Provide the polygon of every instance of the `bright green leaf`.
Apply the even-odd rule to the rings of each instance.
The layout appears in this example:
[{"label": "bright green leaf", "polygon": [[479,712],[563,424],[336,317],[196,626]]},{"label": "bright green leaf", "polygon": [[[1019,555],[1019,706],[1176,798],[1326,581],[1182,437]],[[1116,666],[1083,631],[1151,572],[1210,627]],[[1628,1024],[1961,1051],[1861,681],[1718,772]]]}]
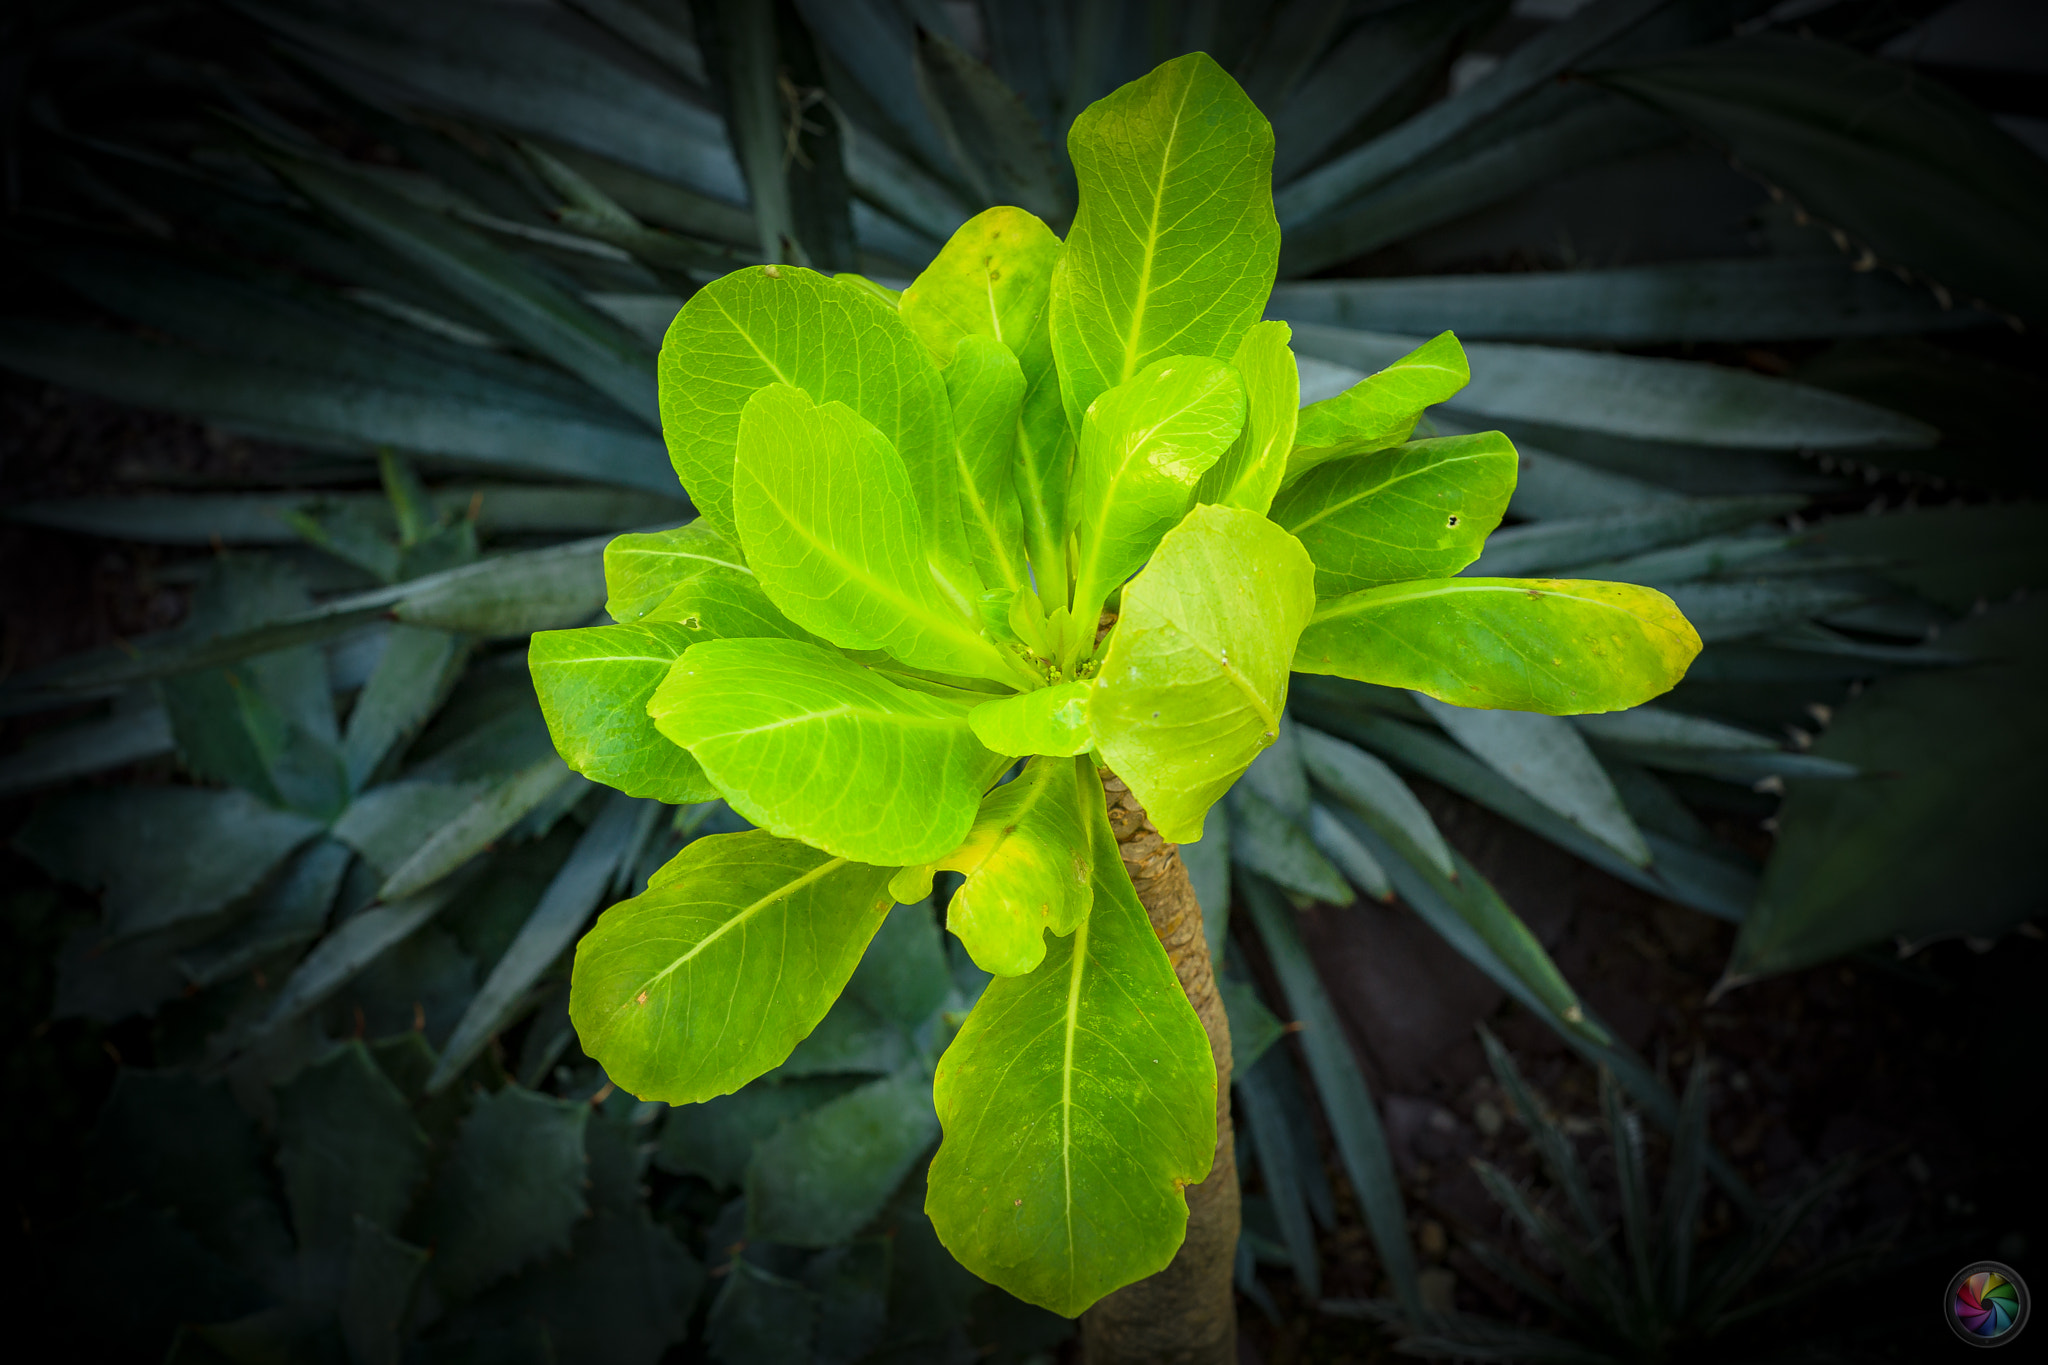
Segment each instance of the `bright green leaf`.
[{"label": "bright green leaf", "polygon": [[1322,462],[1347,455],[1363,454],[1405,442],[1423,411],[1459,392],[1471,379],[1465,352],[1453,333],[1445,332],[1337,395],[1309,405],[1301,411],[1285,476],[1289,483]]},{"label": "bright green leaf", "polygon": [[938,1065],[933,1092],[945,1137],[930,1169],[926,1208],[941,1241],[964,1266],[1022,1299],[1074,1317],[1104,1294],[1165,1267],[1182,1243],[1187,1215],[1183,1188],[1208,1176],[1215,1146],[1215,1064],[1209,1044],[1118,858],[1105,813],[1095,815],[1094,908],[1070,938],[1055,939],[1037,971],[992,982]]},{"label": "bright green leaf", "polygon": [[901,293],[900,315],[943,367],[953,363],[959,341],[968,336],[987,337],[1020,354],[1042,322],[1062,242],[1041,220],[1023,209],[1005,206],[987,209],[960,226],[929,266]]},{"label": "bright green leaf", "polygon": [[667,865],[646,893],[608,909],[577,947],[570,1012],[583,1046],[619,1085],[641,1097],[682,1105],[728,1093],[781,1063],[826,1014],[888,911],[887,870],[863,866],[761,831],[699,838]]},{"label": "bright green leaf", "polygon": [[682,805],[712,799],[718,794],[690,752],[664,736],[647,713],[647,703],[675,663],[701,637],[678,623],[618,625],[536,633],[529,644],[529,666],[555,747],[575,771],[631,795]]},{"label": "bright green leaf", "polygon": [[714,569],[749,572],[738,545],[710,521],[701,517],[687,524],[663,531],[618,535],[605,546],[603,561],[607,598],[604,608],[616,623],[625,624],[638,620],[658,606],[678,586]]},{"label": "bright green leaf", "polygon": [[1083,421],[1076,463],[1074,512],[1079,555],[1075,570],[1074,608],[1082,620],[1091,619],[1109,593],[1145,563],[1162,536],[1185,513],[1197,482],[1234,442],[1246,422],[1243,386],[1229,365],[1197,356],[1172,356],[1156,362],[1094,400]]},{"label": "bright green leaf", "polygon": [[1018,429],[1026,386],[1017,358],[1000,342],[977,335],[963,336],[946,375],[959,455],[962,515],[975,565],[985,583],[1013,589],[1024,589],[1030,581],[1021,556],[1022,513],[1012,475]]},{"label": "bright green leaf", "polygon": [[753,393],[773,383],[802,388],[817,404],[843,403],[875,427],[903,462],[936,562],[957,573],[966,561],[958,513],[950,413],[942,379],[919,339],[896,312],[860,286],[787,265],[771,265],[734,272],[700,289],[680,310],[664,341],[660,364],[663,428],[678,475],[705,518],[723,529],[734,525],[733,477],[742,413]]},{"label": "bright green leaf", "polygon": [[900,309],[903,291],[888,287],[855,272],[835,272],[832,277],[835,281],[845,282],[860,288],[877,298],[892,308]]},{"label": "bright green leaf", "polygon": [[989,793],[964,843],[932,866],[965,874],[966,880],[947,905],[946,926],[959,938],[978,967],[1000,978],[1031,973],[1045,957],[1044,931],[1066,936],[1086,918],[1092,899],[1090,830],[1095,811],[1104,806],[1100,783],[1085,760],[1040,757],[1026,764],[1019,777]]},{"label": "bright green leaf", "polygon": [[1515,484],[1517,456],[1512,443],[1498,432],[1414,441],[1366,455],[1330,460],[1288,485],[1273,505],[1272,520],[1298,537],[1316,565],[1316,587],[1319,598],[1416,578],[1449,577],[1473,562],[1505,512]]},{"label": "bright green leaf", "polygon": [[803,391],[778,383],[763,389],[749,401],[741,425],[734,497],[742,542],[766,593],[798,624],[847,649],[886,650],[905,663],[942,672],[1015,679],[1019,667],[978,632],[960,603],[948,604],[925,564],[923,530],[903,464],[880,431],[842,403],[815,405]]},{"label": "bright green leaf", "polygon": [[780,640],[710,641],[691,648],[656,691],[647,708],[662,733],[691,751],[721,793],[748,820],[763,829],[885,867],[928,862],[953,849],[964,838],[985,790],[1008,761],[986,750],[972,734],[965,704],[901,686],[820,646]]},{"label": "bright green leaf", "polygon": [[1272,130],[1264,117],[1211,56],[1198,52],[1174,59],[1092,105],[1075,120],[1067,142],[1081,190],[1079,210],[1054,277],[1049,317],[1069,421],[1077,430],[1090,403],[1160,359],[1175,355],[1228,356],[1261,313],[1273,283],[1280,236],[1271,201]]},{"label": "bright green leaf", "polygon": [[1068,577],[1069,497],[1077,435],[1068,420],[1049,332],[1043,318],[1017,356],[1027,384],[1018,424],[1013,480],[1023,515],[1028,552],[1042,603],[1049,612],[1065,608]]},{"label": "bright green leaf", "polygon": [[1091,696],[1089,717],[1103,756],[1138,796],[1164,837],[1179,843],[1201,838],[1203,814],[1277,735],[1297,638],[1313,612],[1312,565],[1297,541],[1260,515],[1236,509],[1201,506],[1165,537],[1150,564],[1124,591],[1122,611]]},{"label": "bright green leaf", "polygon": [[1245,387],[1248,413],[1243,431],[1222,458],[1205,474],[1196,491],[1196,500],[1265,513],[1285,475],[1300,412],[1299,369],[1289,345],[1290,330],[1284,322],[1262,321],[1249,328],[1230,359]]},{"label": "bright green leaf", "polygon": [[1661,694],[1676,684],[1700,649],[1699,637],[1667,596],[1651,589],[1626,584],[1569,580],[1456,578],[1417,581],[1364,590],[1321,603],[1300,639],[1294,668],[1420,691],[1452,705],[1564,714],[1625,709]]},{"label": "bright green leaf", "polygon": [[995,753],[1016,756],[1039,755],[1070,757],[1087,752],[1094,742],[1088,718],[1089,681],[1076,681],[982,703],[969,714],[970,724],[983,745]]},{"label": "bright green leaf", "polygon": [[1051,279],[1063,245],[1044,224],[1021,209],[998,206],[963,223],[927,269],[903,292],[902,317],[942,365],[952,365],[960,340],[974,335],[1000,342],[1017,356],[1025,381],[1025,394],[1018,420],[1013,484],[1025,522],[1032,557],[1043,592],[1065,587],[1065,501],[1074,440],[1062,401],[1046,318]]},{"label": "bright green leaf", "polygon": [[789,620],[769,597],[756,577],[750,572],[714,566],[679,585],[638,620],[637,624],[673,623],[687,630],[695,641],[730,638],[783,638],[813,641],[817,638]]}]

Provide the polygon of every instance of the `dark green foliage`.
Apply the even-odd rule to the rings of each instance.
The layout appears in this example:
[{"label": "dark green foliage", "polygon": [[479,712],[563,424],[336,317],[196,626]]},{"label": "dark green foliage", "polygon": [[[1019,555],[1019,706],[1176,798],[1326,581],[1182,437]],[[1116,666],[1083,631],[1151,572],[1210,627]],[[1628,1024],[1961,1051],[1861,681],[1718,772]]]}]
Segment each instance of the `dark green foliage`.
[{"label": "dark green foliage", "polygon": [[[278,1155],[287,1203],[299,1245],[310,1256],[352,1260],[359,1222],[395,1234],[426,1168],[427,1138],[413,1121],[406,1100],[359,1043],[349,1043],[304,1070],[276,1092]],[[380,1259],[374,1247],[366,1253],[374,1263]]]},{"label": "dark green foliage", "polygon": [[[1664,1163],[1661,1189],[1652,1189],[1640,1117],[1623,1106],[1611,1074],[1601,1073],[1602,1107],[1614,1164],[1616,1218],[1599,1204],[1572,1141],[1527,1086],[1512,1060],[1490,1032],[1481,1034],[1493,1072],[1540,1155],[1551,1189],[1540,1199],[1485,1161],[1473,1162],[1480,1180],[1519,1233],[1563,1270],[1562,1285],[1554,1286],[1499,1249],[1475,1242],[1469,1248],[1482,1264],[1559,1319],[1556,1335],[1514,1328],[1459,1314],[1407,1321],[1403,1352],[1433,1358],[1584,1362],[1659,1361],[1676,1358],[1717,1358],[1708,1344],[1803,1299],[1877,1254],[1875,1246],[1863,1246],[1766,1290],[1758,1285],[1787,1238],[1819,1204],[1847,1184],[1854,1168],[1838,1162],[1786,1203],[1750,1210],[1741,1227],[1711,1248],[1700,1246],[1700,1223],[1707,1194],[1707,1066],[1698,1062],[1691,1073]],[[1346,1305],[1401,1324],[1401,1315],[1377,1304]]]}]

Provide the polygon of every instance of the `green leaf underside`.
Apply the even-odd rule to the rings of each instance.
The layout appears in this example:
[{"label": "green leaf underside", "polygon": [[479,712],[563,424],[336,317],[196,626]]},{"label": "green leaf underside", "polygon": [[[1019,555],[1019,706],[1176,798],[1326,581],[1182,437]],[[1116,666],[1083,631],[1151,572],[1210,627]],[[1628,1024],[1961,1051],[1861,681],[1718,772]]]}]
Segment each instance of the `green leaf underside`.
[{"label": "green leaf underside", "polygon": [[1406,441],[1422,411],[1461,391],[1471,379],[1467,358],[1457,338],[1447,331],[1342,393],[1302,408],[1285,476],[1289,483],[1327,460],[1386,448]]},{"label": "green leaf underside", "polygon": [[1120,618],[1091,695],[1089,717],[1103,757],[1139,797],[1163,836],[1178,843],[1200,839],[1204,813],[1278,733],[1296,641],[1314,609],[1311,561],[1295,539],[1259,515],[1236,509],[1202,505],[1165,537],[1150,564],[1125,590]]},{"label": "green leaf underside", "polygon": [[1022,555],[1022,513],[1012,476],[1016,437],[1026,389],[1024,375],[1015,356],[999,341],[980,336],[961,337],[946,379],[958,446],[962,514],[974,563],[985,584],[1019,590],[1030,583]]},{"label": "green leaf underside", "polygon": [[967,721],[968,704],[905,688],[823,647],[794,640],[713,640],[691,647],[656,691],[647,707],[661,733],[691,751],[719,791],[740,814],[759,827],[858,860],[892,867],[932,861],[956,847],[966,835],[985,790],[1008,761],[987,751],[976,739]]},{"label": "green leaf underside", "polygon": [[876,428],[907,470],[920,519],[942,564],[956,573],[965,561],[958,515],[951,420],[942,378],[921,343],[895,311],[858,285],[785,265],[745,269],[716,280],[691,296],[669,328],[660,358],[663,429],[677,473],[705,518],[722,529],[734,526],[734,462],[743,411],[755,391],[782,382],[803,390],[817,403],[843,402]]},{"label": "green leaf underside", "polygon": [[1699,638],[1668,596],[1630,584],[1569,580],[1459,578],[1415,581],[1365,590],[1320,603],[1294,657],[1294,669],[1417,690],[1452,705],[1567,714],[1627,709],[1675,686],[1700,648]]},{"label": "green leaf underside", "polygon": [[1020,354],[1035,331],[1040,329],[1062,243],[1042,221],[1023,209],[1004,206],[985,210],[958,228],[929,266],[904,290],[899,307],[902,318],[943,367],[954,362],[959,341],[972,335],[991,339]]},{"label": "green leaf underside", "polygon": [[906,664],[946,673],[1014,679],[1011,665],[956,607],[947,603],[927,566],[924,531],[903,464],[882,433],[843,403],[814,404],[804,391],[780,383],[764,387],[749,400],[741,420],[734,488],[735,511],[749,562],[767,594],[792,621],[846,649],[887,651]]},{"label": "green leaf underside", "polygon": [[680,585],[714,570],[750,575],[737,543],[702,517],[685,525],[664,531],[624,534],[616,537],[605,547],[603,562],[607,596],[605,609],[616,623],[627,624],[648,615]]},{"label": "green leaf underside", "polygon": [[646,711],[648,701],[678,659],[699,637],[679,624],[634,624],[535,633],[529,647],[529,669],[556,749],[578,773],[631,795],[680,805],[712,799],[717,793],[691,754],[660,733]]},{"label": "green leaf underside", "polygon": [[983,703],[970,712],[969,721],[978,739],[993,752],[1015,756],[1042,755],[1068,758],[1087,752],[1094,742],[1088,719],[1089,682],[1079,681],[1039,689]]},{"label": "green leaf underside", "polygon": [[1247,412],[1244,428],[1224,456],[1204,475],[1196,490],[1196,500],[1266,513],[1284,477],[1299,417],[1300,386],[1297,362],[1289,346],[1291,331],[1285,322],[1265,321],[1254,324],[1240,341],[1230,360],[1246,390]]},{"label": "green leaf underside", "polygon": [[583,1045],[618,1085],[643,1098],[684,1105],[728,1093],[781,1063],[830,1009],[889,910],[888,869],[863,865],[760,831],[696,839],[651,880],[648,892],[608,909],[577,947],[569,1012]]},{"label": "green leaf underside", "polygon": [[1088,409],[1081,428],[1074,480],[1076,533],[1079,549],[1073,600],[1078,620],[1092,619],[1109,592],[1143,565],[1163,535],[1181,519],[1201,478],[1237,438],[1246,417],[1243,388],[1234,371],[1222,362],[1192,355],[1163,358],[1098,398]]},{"label": "green leaf underside", "polygon": [[1299,539],[1316,565],[1316,590],[1320,598],[1412,579],[1450,577],[1475,561],[1505,512],[1516,481],[1517,453],[1506,436],[1492,432],[1414,441],[1365,455],[1330,460],[1289,485],[1273,504],[1272,519]]},{"label": "green leaf underside", "polygon": [[1207,1177],[1215,1148],[1215,1064],[1204,1033],[1124,872],[1100,805],[1093,810],[1094,908],[1071,937],[1052,940],[1042,966],[1028,975],[994,980],[939,1063],[933,1092],[945,1138],[931,1164],[926,1209],[942,1243],[967,1268],[1020,1298],[1073,1317],[1108,1292],[1164,1268],[1181,1245],[1188,1215],[1182,1188]]},{"label": "green leaf underside", "polygon": [[1044,931],[1067,936],[1087,917],[1093,896],[1089,829],[1092,811],[1104,805],[1100,782],[1085,759],[1039,758],[1027,763],[1019,777],[989,793],[964,844],[934,864],[937,868],[964,873],[966,880],[947,905],[946,922],[979,967],[1000,978],[1033,972],[1045,956]]},{"label": "green leaf underside", "polygon": [[1262,115],[1213,58],[1197,52],[1175,59],[1090,106],[1075,121],[1067,139],[1081,193],[1079,210],[1054,277],[1048,318],[1069,420],[1074,429],[1095,398],[1166,355],[1228,356],[1265,306],[1278,264],[1279,230],[1271,205],[1272,131]]}]

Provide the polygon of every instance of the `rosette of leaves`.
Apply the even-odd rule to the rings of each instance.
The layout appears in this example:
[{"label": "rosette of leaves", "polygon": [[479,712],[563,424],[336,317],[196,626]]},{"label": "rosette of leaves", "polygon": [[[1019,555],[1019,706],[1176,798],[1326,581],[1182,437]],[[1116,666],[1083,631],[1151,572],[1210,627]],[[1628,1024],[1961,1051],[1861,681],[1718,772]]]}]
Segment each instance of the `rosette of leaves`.
[{"label": "rosette of leaves", "polygon": [[1279,735],[1291,669],[1411,688],[1455,706],[1566,713],[1628,708],[1671,687],[1699,641],[1668,597],[1627,584],[1455,577],[1476,558],[1514,488],[1515,451],[1499,434],[1410,440],[1421,411],[1465,384],[1464,355],[1448,333],[1340,395],[1303,409],[1286,324],[1260,321],[1277,263],[1269,125],[1227,73],[1197,53],[1170,62],[1086,109],[1071,129],[1080,205],[1066,241],[1020,208],[978,214],[903,291],[784,265],[738,271],[700,289],[671,324],[660,360],[664,436],[701,519],[675,531],[619,537],[605,553],[611,625],[536,635],[529,660],[556,744],[575,769],[630,794],[677,803],[722,797],[757,829],[696,841],[599,922],[577,949],[570,1011],[584,1046],[626,1090],[681,1105],[725,1095],[778,1064],[823,1019],[894,903],[922,899],[940,870],[961,875],[947,926],[993,980],[937,1063],[933,1094],[945,1137],[930,1170],[927,1209],[941,1241],[971,1271],[1068,1316],[1171,1261],[1188,1220],[1182,1188],[1205,1179],[1216,1141],[1216,1062],[1117,853],[1098,774],[1113,769],[1170,841],[1199,839],[1206,811]]}]

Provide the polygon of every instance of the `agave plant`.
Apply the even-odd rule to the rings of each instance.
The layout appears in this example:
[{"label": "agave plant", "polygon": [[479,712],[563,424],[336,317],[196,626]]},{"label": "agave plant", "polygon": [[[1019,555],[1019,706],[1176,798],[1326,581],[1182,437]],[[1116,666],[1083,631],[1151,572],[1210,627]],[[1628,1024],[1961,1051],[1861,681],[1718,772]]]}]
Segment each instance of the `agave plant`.
[{"label": "agave plant", "polygon": [[[1273,122],[1282,254],[1270,315],[1290,321],[1306,401],[1337,394],[1447,327],[1463,336],[1474,380],[1425,419],[1439,436],[1499,427],[1521,455],[1508,521],[1474,572],[1614,577],[1667,590],[1708,641],[1686,684],[1658,706],[1572,722],[1494,712],[1483,729],[1401,692],[1297,678],[1281,735],[1185,850],[1218,949],[1234,891],[1281,973],[1284,1014],[1333,1020],[1301,1052],[1390,1271],[1403,1283],[1405,1233],[1370,1101],[1279,896],[1397,895],[1578,1048],[1606,1063],[1653,1123],[1675,1120],[1674,1097],[1607,1042],[1512,913],[1435,833],[1399,773],[1441,783],[1651,892],[1743,925],[1730,981],[1880,942],[1999,931],[2031,906],[2017,822],[2039,799],[2029,675],[2031,608],[1970,612],[2040,579],[2039,505],[2022,501],[1840,517],[1895,471],[2023,496],[2041,487],[2016,451],[2024,381],[1975,357],[1983,330],[2040,318],[2028,246],[2044,222],[2041,166],[1978,111],[1872,51],[1914,18],[1910,7],[1835,6],[1799,16],[1797,41],[1762,6],[1599,2],[1535,31],[1482,79],[1434,99],[1453,63],[1473,71],[1493,5],[1227,6],[1160,27],[1149,7],[559,4],[273,2],[26,23],[29,91],[8,156],[23,190],[9,245],[57,288],[0,325],[0,364],[308,449],[288,487],[18,505],[8,515],[96,534],[298,556],[286,511],[376,510],[374,450],[407,451],[439,513],[476,507],[485,560],[394,585],[305,557],[316,600],[251,633],[223,623],[7,682],[10,711],[90,704],[98,717],[5,760],[14,791],[172,750],[158,679],[323,640],[345,676],[367,625],[387,616],[490,640],[584,622],[603,605],[600,538],[685,516],[656,432],[655,343],[688,293],[739,264],[778,259],[907,283],[976,210],[1013,201],[1062,229],[1073,202],[1064,131],[1088,102],[1179,50],[1218,52]],[[1661,164],[1709,209],[1720,162],[1686,150],[1690,138],[1763,182],[1764,255],[1689,245],[1671,262],[1513,274],[1308,279],[1378,251],[1410,252],[1576,173],[1591,204],[1636,166]],[[1255,1080],[1242,1047],[1239,1105],[1269,1183],[1301,1142],[1300,1117]],[[1777,848],[1762,870],[1707,822],[1775,818]],[[1297,1234],[1322,1209],[1305,1171],[1290,1187]],[[1270,1039],[1249,991],[1227,990],[1248,1040]],[[1554,243],[1507,234],[1492,248],[1552,259]],[[1701,361],[1760,347],[1771,373]],[[1933,484],[1884,482],[1883,496],[1939,500]],[[1297,1273],[1314,1275],[1313,1238],[1288,1238]],[[749,1273],[722,1282],[740,1304],[769,1282]],[[785,1306],[815,1291],[779,1270]],[[494,680],[472,667],[455,698]]]},{"label": "agave plant", "polygon": [[[1746,1210],[1740,1226],[1703,1258],[1699,1226],[1707,1192],[1707,1062],[1695,1062],[1672,1135],[1660,1198],[1649,1177],[1640,1117],[1627,1108],[1610,1073],[1601,1072],[1600,1096],[1620,1205],[1619,1232],[1600,1211],[1586,1170],[1557,1119],[1542,1109],[1511,1058],[1491,1033],[1481,1030],[1489,1063],[1517,1118],[1528,1131],[1550,1181],[1552,1200],[1540,1201],[1490,1163],[1476,1159],[1473,1166],[1489,1193],[1518,1230],[1563,1270],[1562,1291],[1495,1248],[1476,1241],[1467,1245],[1481,1263],[1559,1320],[1556,1334],[1513,1328],[1456,1314],[1422,1326],[1402,1341],[1403,1352],[1433,1358],[1571,1362],[1647,1362],[1719,1356],[1728,1349],[1727,1336],[1794,1305],[1871,1258],[1876,1248],[1859,1248],[1762,1293],[1752,1292],[1791,1234],[1854,1176],[1853,1162],[1840,1162],[1782,1205]],[[1355,1305],[1398,1322],[1383,1306]]]}]

